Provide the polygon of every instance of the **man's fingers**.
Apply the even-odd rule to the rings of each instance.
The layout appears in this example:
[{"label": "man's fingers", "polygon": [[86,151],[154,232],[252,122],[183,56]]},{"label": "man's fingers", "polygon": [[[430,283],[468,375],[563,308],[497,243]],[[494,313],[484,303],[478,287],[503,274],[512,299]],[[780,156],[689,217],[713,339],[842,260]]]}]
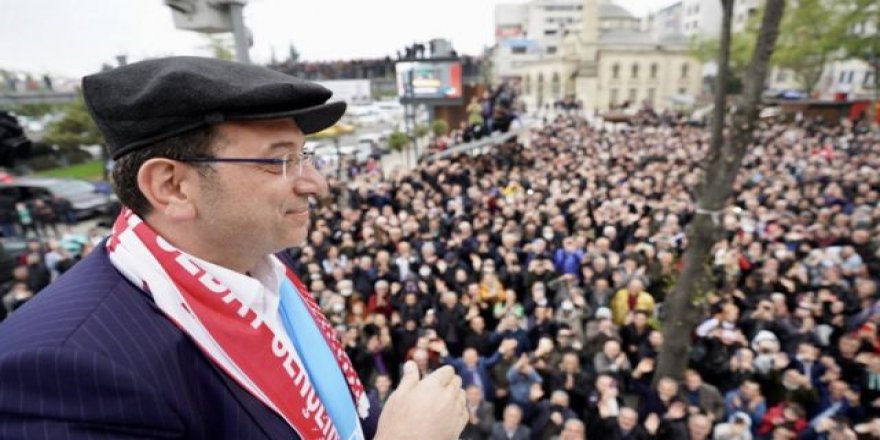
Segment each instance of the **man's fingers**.
[{"label": "man's fingers", "polygon": [[436,381],[440,385],[445,387],[447,385],[456,377],[454,370],[451,366],[447,365],[440,368],[435,371],[428,376],[425,380],[431,380]]},{"label": "man's fingers", "polygon": [[462,381],[459,375],[454,375],[452,379],[447,385],[448,388],[457,389],[461,389],[462,387]]},{"label": "man's fingers", "polygon": [[397,392],[403,390],[403,391],[411,389],[415,387],[419,382],[420,377],[418,368],[414,361],[409,361],[404,364],[403,371],[403,375],[397,388]]}]

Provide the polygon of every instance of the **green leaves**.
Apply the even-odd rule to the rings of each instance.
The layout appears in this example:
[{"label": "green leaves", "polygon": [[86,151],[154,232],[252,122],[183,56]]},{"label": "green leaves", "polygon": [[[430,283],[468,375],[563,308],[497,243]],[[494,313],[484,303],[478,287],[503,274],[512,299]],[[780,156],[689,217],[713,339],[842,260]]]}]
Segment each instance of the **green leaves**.
[{"label": "green leaves", "polygon": [[[820,80],[825,66],[836,59],[855,58],[874,64],[880,63],[880,3],[875,0],[798,0],[789,4],[780,27],[780,33],[770,65],[792,71],[802,90],[811,91]],[[733,78],[741,78],[748,66],[758,31],[763,10],[750,19],[744,31],[732,34],[730,66]],[[720,43],[715,39],[694,40],[690,52],[702,62],[716,61]]]},{"label": "green leaves", "polygon": [[836,4],[840,17],[835,32],[841,35],[841,47],[847,56],[865,61],[877,69],[880,64],[880,4],[875,0],[839,0]]},{"label": "green leaves", "polygon": [[445,120],[437,119],[432,122],[431,129],[435,137],[444,136],[448,131],[448,124]]},{"label": "green leaves", "polygon": [[839,23],[841,18],[832,3],[827,0],[798,0],[787,10],[782,22],[776,50],[771,61],[775,66],[791,70],[803,90],[811,91],[819,81],[826,63],[840,55],[842,40]]},{"label": "green leaves", "polygon": [[398,152],[403,151],[406,146],[410,143],[409,137],[404,133],[399,131],[395,131],[389,136],[388,143],[389,147],[393,150]]},{"label": "green leaves", "polygon": [[43,139],[44,142],[63,148],[77,148],[81,146],[88,145],[103,144],[103,137],[97,128],[87,111],[81,95],[74,103],[69,105],[64,111],[64,115],[61,119],[50,124]]}]

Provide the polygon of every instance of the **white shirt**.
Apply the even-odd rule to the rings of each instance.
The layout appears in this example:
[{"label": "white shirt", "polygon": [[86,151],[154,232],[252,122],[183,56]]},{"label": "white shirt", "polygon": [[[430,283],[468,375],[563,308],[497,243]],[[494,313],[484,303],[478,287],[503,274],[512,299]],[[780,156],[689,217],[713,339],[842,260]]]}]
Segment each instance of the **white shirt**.
[{"label": "white shirt", "polygon": [[274,258],[267,256],[260,260],[249,276],[192,256],[189,257],[232,291],[238,301],[263,318],[264,324],[277,335],[281,336],[282,340],[289,349],[295,350],[295,347],[281,321],[280,312],[280,287],[286,271],[285,266]]}]

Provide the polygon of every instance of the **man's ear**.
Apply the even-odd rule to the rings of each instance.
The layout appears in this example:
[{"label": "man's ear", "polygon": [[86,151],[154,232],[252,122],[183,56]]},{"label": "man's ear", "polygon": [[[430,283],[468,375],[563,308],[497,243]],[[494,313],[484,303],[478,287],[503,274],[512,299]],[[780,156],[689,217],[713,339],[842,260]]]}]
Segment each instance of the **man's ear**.
[{"label": "man's ear", "polygon": [[140,168],[137,180],[139,188],[151,205],[154,213],[160,214],[171,220],[188,220],[194,218],[197,213],[194,198],[198,183],[196,182],[197,174],[193,168],[180,162],[164,158],[155,158],[147,160]]}]

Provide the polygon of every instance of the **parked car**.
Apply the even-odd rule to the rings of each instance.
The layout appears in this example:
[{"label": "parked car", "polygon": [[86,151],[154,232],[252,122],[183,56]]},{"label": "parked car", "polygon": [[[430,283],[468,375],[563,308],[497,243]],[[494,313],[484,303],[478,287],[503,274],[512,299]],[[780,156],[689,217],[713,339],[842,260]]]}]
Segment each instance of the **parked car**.
[{"label": "parked car", "polygon": [[35,199],[49,200],[58,197],[69,201],[77,220],[105,214],[113,210],[116,203],[115,195],[103,193],[93,182],[77,179],[28,177],[18,177],[10,182],[0,182],[0,195],[10,197],[16,202],[29,202]]},{"label": "parked car", "polygon": [[380,125],[387,122],[386,118],[382,114],[372,107],[368,105],[356,105],[348,107],[344,119],[356,126],[361,127],[371,127]]},{"label": "parked car", "polygon": [[358,145],[364,145],[371,150],[373,155],[381,156],[390,152],[390,150],[387,146],[387,138],[383,140],[382,134],[378,132],[364,134],[358,137]]}]

